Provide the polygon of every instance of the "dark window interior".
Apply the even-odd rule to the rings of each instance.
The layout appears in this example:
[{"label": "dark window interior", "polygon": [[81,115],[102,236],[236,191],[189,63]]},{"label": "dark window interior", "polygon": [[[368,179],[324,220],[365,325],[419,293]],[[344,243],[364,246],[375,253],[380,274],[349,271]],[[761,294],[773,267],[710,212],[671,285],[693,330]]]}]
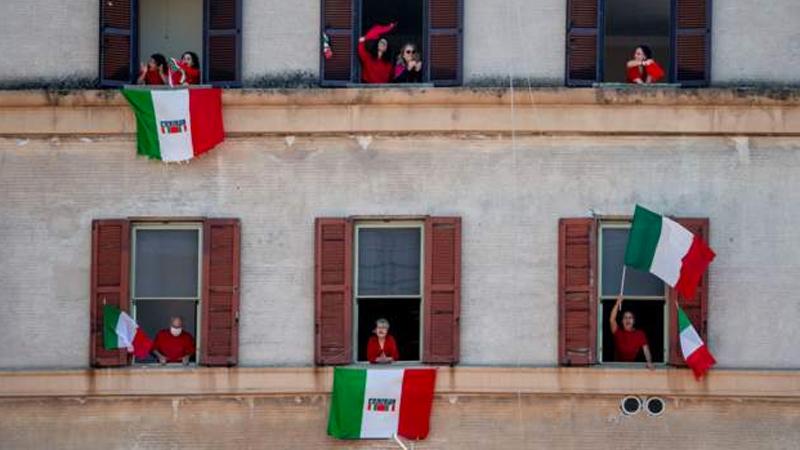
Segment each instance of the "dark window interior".
[{"label": "dark window interior", "polygon": [[[635,327],[645,332],[654,363],[664,362],[664,301],[630,300],[625,300],[622,305],[622,309],[617,318],[618,324],[621,328],[621,321],[624,311],[631,311],[635,318]],[[602,360],[606,362],[614,361],[614,344],[608,319],[614,304],[616,300],[602,300],[603,347]],[[645,358],[641,350],[635,361],[645,363]]]},{"label": "dark window interior", "polygon": [[628,60],[632,59],[635,48],[643,44],[648,45],[653,51],[653,57],[666,72],[670,73],[671,58],[670,43],[670,0],[606,0],[605,6],[604,77],[604,82],[626,82],[626,64]]},{"label": "dark window interior", "polygon": [[383,317],[391,323],[389,332],[396,340],[401,360],[410,361],[420,361],[420,299],[361,299],[359,301],[358,332],[358,361],[366,361],[366,350],[368,339],[372,336],[376,320]]},{"label": "dark window interior", "polygon": [[385,36],[389,42],[389,47],[393,62],[398,54],[401,46],[409,42],[415,44],[422,52],[423,22],[423,0],[362,0],[361,35],[365,34],[374,24],[386,24],[397,21],[397,27],[389,34]]},{"label": "dark window interior", "polygon": [[[170,327],[170,319],[174,316],[182,316],[184,330],[193,335],[197,346],[197,335],[196,318],[197,304],[195,301],[177,300],[141,300],[136,302],[135,306],[136,310],[136,319],[138,324],[150,339],[155,340],[156,335],[159,331]],[[136,363],[155,363],[156,359],[152,355],[145,359],[137,359]],[[196,359],[196,354],[190,359],[193,363]]]}]

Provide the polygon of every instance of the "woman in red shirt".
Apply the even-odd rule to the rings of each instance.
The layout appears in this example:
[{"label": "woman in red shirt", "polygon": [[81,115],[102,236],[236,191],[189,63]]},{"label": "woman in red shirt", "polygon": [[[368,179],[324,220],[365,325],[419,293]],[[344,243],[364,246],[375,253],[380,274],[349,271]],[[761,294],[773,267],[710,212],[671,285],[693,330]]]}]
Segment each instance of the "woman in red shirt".
[{"label": "woman in red shirt", "polygon": [[173,85],[193,85],[200,84],[200,71],[199,58],[196,53],[189,51],[183,53],[180,60],[174,62],[174,67],[171,75],[172,77]]},{"label": "woman in red shirt", "polygon": [[381,318],[376,321],[376,326],[367,344],[367,358],[370,363],[387,364],[398,361],[400,357],[395,340],[392,336],[388,334],[389,326],[389,322],[385,319]]},{"label": "woman in red shirt", "polygon": [[652,57],[652,50],[646,45],[640,45],[635,49],[634,58],[627,63],[627,83],[642,84],[656,83],[663,79],[665,72]]},{"label": "woman in red shirt", "polygon": [[[375,25],[363,36],[359,39],[358,48],[358,54],[361,62],[362,74],[362,82],[367,83],[387,83],[391,82],[393,75],[393,65],[391,61],[389,50],[388,41],[381,36],[391,31],[396,26],[395,22],[388,25]],[[365,42],[379,40],[372,51],[367,50]]]},{"label": "woman in red shirt", "polygon": [[141,64],[138,78],[137,79],[137,84],[156,85],[164,85],[169,83],[167,59],[161,53],[151,54],[148,64]]},{"label": "woman in red shirt", "polygon": [[614,339],[615,357],[615,361],[626,362],[635,362],[637,356],[640,350],[643,351],[646,361],[646,365],[648,369],[654,369],[652,358],[645,333],[641,330],[635,329],[635,317],[631,311],[627,311],[623,312],[622,327],[620,328],[617,323],[617,316],[623,297],[621,295],[617,297],[616,302],[610,314],[610,325],[612,334]]}]

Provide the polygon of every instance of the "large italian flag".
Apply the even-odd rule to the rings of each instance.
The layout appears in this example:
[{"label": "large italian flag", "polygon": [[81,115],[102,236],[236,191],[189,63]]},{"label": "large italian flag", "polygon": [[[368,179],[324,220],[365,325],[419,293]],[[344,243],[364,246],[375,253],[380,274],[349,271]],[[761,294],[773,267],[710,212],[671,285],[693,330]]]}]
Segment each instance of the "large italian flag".
[{"label": "large italian flag", "polygon": [[674,288],[686,299],[693,299],[696,288],[709,264],[716,255],[703,240],[676,222],[637,205],[635,211],[625,255],[625,265],[652,273]]},{"label": "large italian flag", "polygon": [[103,306],[104,340],[104,347],[109,350],[121,348],[125,348],[139,358],[144,358],[148,356],[152,347],[152,342],[131,317],[125,312],[114,306],[108,305]]},{"label": "large italian flag", "polygon": [[170,162],[186,161],[206,152],[224,140],[221,100],[221,90],[214,88],[196,88],[194,89],[160,89],[156,90],[136,89],[124,89],[122,92],[135,113],[137,126],[137,148],[138,154],[154,159]]},{"label": "large italian flag", "polygon": [[428,435],[436,372],[433,368],[388,369],[338,368],[334,369],[334,381],[328,426],[328,434],[341,439],[389,438],[396,434],[411,439],[423,439]]},{"label": "large italian flag", "polygon": [[716,362],[694,327],[685,313],[678,305],[678,316],[680,343],[682,352],[687,365],[692,369],[695,376],[698,379],[702,378],[705,374]]}]

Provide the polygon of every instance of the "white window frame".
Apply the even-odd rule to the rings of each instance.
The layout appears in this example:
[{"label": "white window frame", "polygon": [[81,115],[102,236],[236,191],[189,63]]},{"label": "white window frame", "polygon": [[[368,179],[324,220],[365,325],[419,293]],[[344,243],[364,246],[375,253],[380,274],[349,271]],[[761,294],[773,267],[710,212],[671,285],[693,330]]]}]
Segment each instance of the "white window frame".
[{"label": "white window frame", "polygon": [[[597,314],[598,318],[597,335],[597,359],[599,363],[606,365],[611,365],[628,366],[632,365],[644,367],[645,363],[635,363],[612,361],[603,361],[603,332],[605,323],[609,318],[603,316],[603,301],[616,299],[617,294],[603,296],[603,266],[603,231],[606,229],[631,229],[631,221],[600,221],[598,228],[598,236],[597,243],[598,247],[597,266]],[[627,301],[664,301],[663,310],[663,361],[658,362],[654,362],[654,365],[663,366],[667,364],[669,357],[669,327],[668,292],[666,283],[662,283],[664,288],[662,296],[647,296],[641,295],[631,296],[627,295],[624,297],[623,304]]]},{"label": "white window frame", "polygon": [[[195,364],[199,363],[199,357],[201,353],[202,309],[201,305],[203,280],[202,276],[203,252],[203,224],[198,222],[168,222],[164,223],[133,223],[131,235],[130,298],[131,309],[134,320],[137,320],[137,302],[152,300],[169,300],[192,301],[196,302],[195,325]],[[136,297],[136,246],[137,234],[138,230],[158,231],[163,230],[196,230],[198,234],[198,277],[196,297]],[[136,364],[135,356],[132,363]]]},{"label": "white window frame", "polygon": [[420,364],[424,346],[424,279],[425,269],[424,265],[425,259],[425,223],[418,221],[398,220],[396,221],[359,221],[354,225],[353,265],[353,305],[354,325],[352,329],[353,360],[354,364],[369,364],[368,361],[358,359],[359,305],[360,296],[358,291],[359,269],[359,230],[367,228],[414,228],[419,229],[420,237],[420,254],[419,295],[371,295],[363,297],[370,299],[401,299],[418,298],[419,302],[419,360],[403,360],[399,364]]}]

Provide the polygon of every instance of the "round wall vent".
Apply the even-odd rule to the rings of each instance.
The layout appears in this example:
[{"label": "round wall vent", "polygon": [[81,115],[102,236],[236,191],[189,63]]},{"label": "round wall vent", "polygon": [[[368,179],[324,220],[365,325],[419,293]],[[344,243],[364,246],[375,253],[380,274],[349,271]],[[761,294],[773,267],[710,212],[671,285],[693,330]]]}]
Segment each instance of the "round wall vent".
[{"label": "round wall vent", "polygon": [[622,412],[627,415],[632,415],[636,414],[641,411],[642,407],[642,402],[639,397],[633,396],[627,396],[622,399],[620,403],[620,407]]},{"label": "round wall vent", "polygon": [[664,413],[666,405],[665,401],[661,398],[657,397],[649,397],[645,403],[645,408],[650,416],[658,416]]}]

